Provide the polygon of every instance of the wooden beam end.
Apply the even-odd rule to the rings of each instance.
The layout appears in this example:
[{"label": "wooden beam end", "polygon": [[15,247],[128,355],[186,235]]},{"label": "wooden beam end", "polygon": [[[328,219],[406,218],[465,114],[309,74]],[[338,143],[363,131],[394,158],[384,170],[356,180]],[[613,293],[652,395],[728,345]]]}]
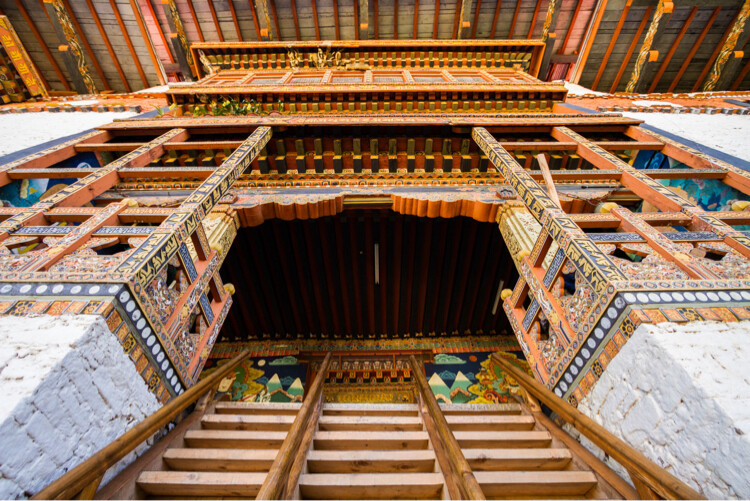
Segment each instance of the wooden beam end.
[{"label": "wooden beam end", "polygon": [[659,54],[658,50],[650,50],[649,53],[648,62],[652,62],[658,60]]}]

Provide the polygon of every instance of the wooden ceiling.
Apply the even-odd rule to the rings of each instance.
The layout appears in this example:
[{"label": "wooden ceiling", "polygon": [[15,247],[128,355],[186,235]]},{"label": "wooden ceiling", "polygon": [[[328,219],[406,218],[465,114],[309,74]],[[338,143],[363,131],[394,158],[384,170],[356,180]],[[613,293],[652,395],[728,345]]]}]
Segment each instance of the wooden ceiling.
[{"label": "wooden ceiling", "polygon": [[[274,338],[376,338],[458,333],[508,334],[510,330],[501,304],[492,312],[499,288],[513,287],[518,276],[496,224],[480,223],[468,218],[434,219],[405,216],[386,210],[357,209],[345,211],[342,215],[305,221],[271,220],[257,227],[241,228],[221,270],[222,280],[236,285],[235,300],[221,334],[223,341]],[[376,251],[379,257],[377,271],[374,264]]]},{"label": "wooden ceiling", "polygon": [[[80,39],[95,82],[99,89],[123,92],[159,85],[163,67],[168,77],[179,71],[169,39],[170,30],[162,4],[157,0],[62,0],[70,14]],[[580,84],[600,90],[624,91],[646,34],[657,0],[558,0],[559,15],[552,31],[556,34],[550,79],[565,78],[583,48],[585,33],[598,27],[580,76]],[[688,0],[678,3],[653,48],[659,51],[659,72],[649,76],[648,89],[659,91],[693,91],[701,86],[743,4],[743,0]],[[371,39],[456,39],[460,8],[464,0],[369,0],[366,36]],[[351,0],[265,0],[269,6],[273,41],[354,39],[360,35],[355,32],[355,12],[359,2]],[[176,0],[177,6],[189,42],[259,41],[257,0]],[[0,0],[0,13],[8,16],[38,68],[52,90],[71,90],[71,80],[56,47],[60,45],[41,0]],[[468,33],[469,38],[540,38],[549,0],[473,0]],[[724,87],[741,90],[750,88],[750,49],[745,30],[735,50],[745,49],[737,77]]]}]

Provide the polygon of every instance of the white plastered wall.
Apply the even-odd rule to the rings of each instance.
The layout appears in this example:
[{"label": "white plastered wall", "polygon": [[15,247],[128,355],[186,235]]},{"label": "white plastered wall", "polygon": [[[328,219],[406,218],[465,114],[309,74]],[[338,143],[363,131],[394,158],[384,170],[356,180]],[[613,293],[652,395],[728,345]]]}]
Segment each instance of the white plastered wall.
[{"label": "white plastered wall", "polygon": [[[90,315],[73,315],[53,316],[42,315],[34,317],[0,317],[0,444],[0,499],[23,498],[35,493],[106,445],[160,407],[116,337],[109,330],[101,317]],[[120,463],[120,469],[136,456],[132,454]]]},{"label": "white plastered wall", "polygon": [[[628,342],[607,367],[599,381],[579,405],[578,409],[679,478],[711,499],[724,498],[750,498],[750,360],[750,322],[729,323],[695,322],[684,324],[666,323],[641,325]],[[629,480],[626,473],[585,438],[580,438],[583,443]]]}]

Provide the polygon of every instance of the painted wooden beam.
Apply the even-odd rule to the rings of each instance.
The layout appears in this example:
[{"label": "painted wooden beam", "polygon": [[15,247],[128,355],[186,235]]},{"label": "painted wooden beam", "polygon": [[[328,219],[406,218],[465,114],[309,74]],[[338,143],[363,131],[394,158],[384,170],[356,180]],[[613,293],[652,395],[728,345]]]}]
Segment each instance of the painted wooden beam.
[{"label": "painted wooden beam", "polygon": [[213,0],[207,0],[207,5],[208,3],[210,13],[217,33],[217,36],[220,42],[224,42],[224,39],[219,22],[217,17]]},{"label": "painted wooden beam", "polygon": [[633,38],[612,84],[610,88],[610,93],[615,92],[624,73],[635,49],[642,33],[647,25],[651,13],[653,9],[653,6],[648,6],[646,11]]},{"label": "painted wooden beam", "polygon": [[572,16],[571,21],[566,32],[565,37],[557,54],[565,54],[569,40],[578,19],[583,2],[579,1],[580,2],[576,2],[576,6]]},{"label": "painted wooden beam", "polygon": [[489,35],[489,39],[495,39],[495,35],[498,21],[500,12],[502,5],[502,0],[497,0],[495,8],[492,22]]},{"label": "painted wooden beam", "polygon": [[[229,8],[231,17],[234,25],[237,35],[239,41],[243,41],[243,37],[234,6],[234,0],[227,0],[227,4]],[[254,17],[255,14],[253,9],[251,9]]]},{"label": "painted wooden beam", "polygon": [[355,40],[360,40],[359,17],[359,0],[353,0],[353,19]]},{"label": "painted wooden beam", "polygon": [[675,5],[671,1],[660,0],[657,6],[637,58],[633,72],[624,91],[631,93],[640,93],[645,91],[651,80],[654,67],[659,55],[658,50],[653,49],[664,34]]},{"label": "painted wooden beam", "polygon": [[719,53],[724,45],[730,33],[734,23],[741,13],[741,8],[734,17],[732,22],[727,28],[719,42],[716,46],[699,76],[696,80],[691,90],[692,92],[696,92],[701,86],[717,58]]},{"label": "painted wooden beam", "polygon": [[291,4],[292,13],[296,36],[296,40],[301,41],[302,39],[301,37],[300,26],[298,18],[296,4],[296,0],[290,0]]},{"label": "painted wooden beam", "polygon": [[[259,29],[258,34],[259,40],[266,41],[271,41],[273,38],[273,32],[271,24],[271,17],[269,14],[269,8],[267,0],[255,0],[255,5],[253,8],[253,2],[250,0],[250,6],[252,11],[257,13],[257,20],[259,24]],[[276,25],[277,37],[279,31]]]},{"label": "painted wooden beam", "polygon": [[438,38],[439,19],[440,5],[440,0],[435,0],[435,8],[433,24],[433,33],[432,38],[437,41]]},{"label": "painted wooden beam", "polygon": [[528,33],[526,38],[531,39],[532,37],[535,26],[538,16],[541,5],[541,0],[537,0],[534,11],[532,17]]},{"label": "painted wooden beam", "polygon": [[649,88],[648,92],[653,93],[658,85],[680,43],[690,26],[699,8],[695,6],[691,8],[690,13],[681,28],[678,34],[672,44],[657,72]]},{"label": "painted wooden beam", "polygon": [[748,60],[742,69],[730,88],[731,91],[736,91],[739,87],[742,82],[750,71],[750,58]]},{"label": "painted wooden beam", "polygon": [[515,32],[515,29],[522,1],[523,0],[516,0],[515,10],[510,24],[507,38],[512,39]]},{"label": "painted wooden beam", "polygon": [[165,72],[161,62],[157,56],[150,35],[146,26],[139,6],[137,0],[130,0],[130,5],[139,28],[143,42],[144,42],[154,67],[155,72],[160,85],[165,85],[167,81]]},{"label": "painted wooden beam", "polygon": [[358,5],[358,16],[357,20],[358,24],[358,28],[360,33],[360,39],[365,40],[369,38],[369,11],[368,0],[355,0]]},{"label": "painted wooden beam", "polygon": [[556,31],[557,21],[560,9],[557,8],[559,0],[550,0],[548,6],[542,30],[542,38],[545,42],[545,47],[538,75],[542,79],[546,79],[549,72],[550,63],[554,46],[557,39],[557,35]]},{"label": "painted wooden beam", "polygon": [[377,40],[379,39],[379,9],[378,0],[373,0],[373,29],[374,39]]},{"label": "painted wooden beam", "polygon": [[394,24],[393,39],[396,40],[399,38],[398,35],[398,21],[399,17],[398,12],[398,0],[394,0]]},{"label": "painted wooden beam", "polygon": [[603,75],[614,47],[618,40],[621,30],[628,15],[633,0],[628,0],[625,5],[622,11],[614,32],[611,37],[610,41],[604,55],[598,71],[591,86],[591,90],[596,90],[601,78]]},{"label": "painted wooden beam", "polygon": [[413,25],[413,36],[412,38],[416,40],[418,37],[418,20],[419,4],[419,0],[414,0],[414,4]]},{"label": "painted wooden beam", "polygon": [[[336,40],[341,40],[340,31],[339,13],[338,4],[338,0],[333,0],[333,10],[334,22],[335,36]],[[377,32],[375,37],[377,40]],[[377,14],[376,17],[377,20]]]},{"label": "painted wooden beam", "polygon": [[94,20],[100,35],[104,43],[121,80],[126,92],[131,92],[131,88],[114,49],[110,41],[106,30],[105,30],[94,4],[92,0],[85,0],[88,8]]},{"label": "painted wooden beam", "polygon": [[145,88],[149,87],[149,84],[139,58],[132,43],[118,6],[115,0],[109,0],[109,1],[117,22],[119,26],[123,37],[127,45],[135,66],[139,74],[142,83]]},{"label": "painted wooden beam", "polygon": [[[170,64],[174,64],[175,60],[173,55],[170,49],[170,43],[168,42],[158,18],[154,10],[151,1],[153,0],[146,0],[145,3],[146,7],[150,14],[153,21],[153,25],[155,26],[165,48]],[[67,2],[67,0],[62,1]]]},{"label": "painted wooden beam", "polygon": [[319,22],[317,10],[316,0],[311,0],[312,16],[314,25],[316,40],[321,40],[320,35]]},{"label": "painted wooden beam", "polygon": [[479,21],[480,10],[481,8],[482,0],[476,0],[476,4],[474,16],[473,21],[471,28],[471,38],[475,40],[477,33],[477,29]]},{"label": "painted wooden beam", "polygon": [[44,5],[49,15],[60,44],[59,48],[60,54],[66,66],[76,92],[80,94],[98,94],[98,90],[89,70],[78,36],[62,0],[44,0]]},{"label": "painted wooden beam", "polygon": [[86,51],[93,66],[102,83],[105,90],[111,90],[111,87],[97,58],[92,48],[89,43],[85,33],[79,23],[72,7],[68,0],[63,0],[63,3],[69,15],[75,29],[76,34],[80,36],[81,43]]},{"label": "painted wooden beam", "polygon": [[191,51],[189,49],[189,44],[177,7],[175,0],[161,0],[163,9],[170,29],[170,40],[173,46],[177,60],[184,78],[187,80],[192,80],[194,73],[194,63]]},{"label": "painted wooden beam", "polygon": [[744,55],[742,51],[743,46],[738,45],[738,40],[745,40],[747,31],[750,31],[750,23],[747,22],[750,17],[750,0],[745,0],[740,12],[732,25],[730,32],[717,57],[707,79],[703,85],[702,91],[711,91],[716,89],[723,90],[727,88],[734,79],[739,71],[741,62]]},{"label": "painted wooden beam", "polygon": [[[6,64],[12,64],[20,76],[27,90],[31,96],[47,97],[49,87],[42,74],[38,70],[30,57],[18,35],[7,16],[0,14],[0,43],[5,51],[10,61],[6,61]],[[3,87],[15,88],[9,78],[8,81],[2,81]]]},{"label": "painted wooden beam", "polygon": [[473,0],[462,0],[461,4],[458,28],[458,39],[465,39],[469,38],[471,26],[471,13],[473,4]]},{"label": "painted wooden beam", "polygon": [[578,52],[579,56],[578,60],[571,70],[568,80],[574,83],[578,83],[582,74],[598,31],[601,20],[608,4],[608,0],[597,0],[596,8],[592,14],[585,36],[582,42],[581,47]]},{"label": "painted wooden beam", "polygon": [[186,0],[191,16],[199,38],[200,42],[205,42],[205,40],[195,10],[192,0]]},{"label": "painted wooden beam", "polygon": [[[275,0],[268,0],[267,7],[270,7],[271,16],[272,18],[275,30],[276,40],[282,41],[282,36],[278,19],[277,9],[276,7]],[[269,31],[269,40],[273,38]]]}]

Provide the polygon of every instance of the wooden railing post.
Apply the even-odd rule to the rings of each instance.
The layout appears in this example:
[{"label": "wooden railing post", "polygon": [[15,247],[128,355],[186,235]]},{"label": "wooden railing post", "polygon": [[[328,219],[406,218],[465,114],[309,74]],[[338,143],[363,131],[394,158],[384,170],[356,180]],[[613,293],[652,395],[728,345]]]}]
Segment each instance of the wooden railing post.
[{"label": "wooden railing post", "polygon": [[481,500],[486,499],[481,488],[473,474],[472,470],[464,456],[458,443],[450,429],[448,424],[423,373],[423,367],[419,364],[414,356],[410,355],[409,359],[413,378],[434,425],[436,431],[439,436],[454,473],[458,478],[458,483],[462,491],[462,499]]},{"label": "wooden railing post", "polygon": [[288,476],[299,454],[306,454],[306,450],[300,450],[304,435],[308,432],[308,429],[316,423],[319,410],[318,404],[328,372],[331,359],[331,352],[328,352],[322,362],[318,372],[309,390],[285,439],[280,448],[265,480],[261,487],[256,499],[269,500],[281,500],[287,489]]},{"label": "wooden railing post", "polygon": [[496,353],[491,356],[493,362],[500,366],[507,374],[511,376],[530,394],[575,428],[626,469],[630,475],[640,496],[650,498],[655,494],[664,499],[705,499],[702,495],[654,463],[620,439],[609,432],[600,425],[566,402],[525,372],[516,367]]},{"label": "wooden railing post", "polygon": [[93,485],[99,482],[108,469],[149,438],[207,392],[219,384],[223,378],[249,356],[250,352],[246,349],[212,374],[164,406],[92,456],[36,494],[32,499],[92,499],[97,489]]}]

